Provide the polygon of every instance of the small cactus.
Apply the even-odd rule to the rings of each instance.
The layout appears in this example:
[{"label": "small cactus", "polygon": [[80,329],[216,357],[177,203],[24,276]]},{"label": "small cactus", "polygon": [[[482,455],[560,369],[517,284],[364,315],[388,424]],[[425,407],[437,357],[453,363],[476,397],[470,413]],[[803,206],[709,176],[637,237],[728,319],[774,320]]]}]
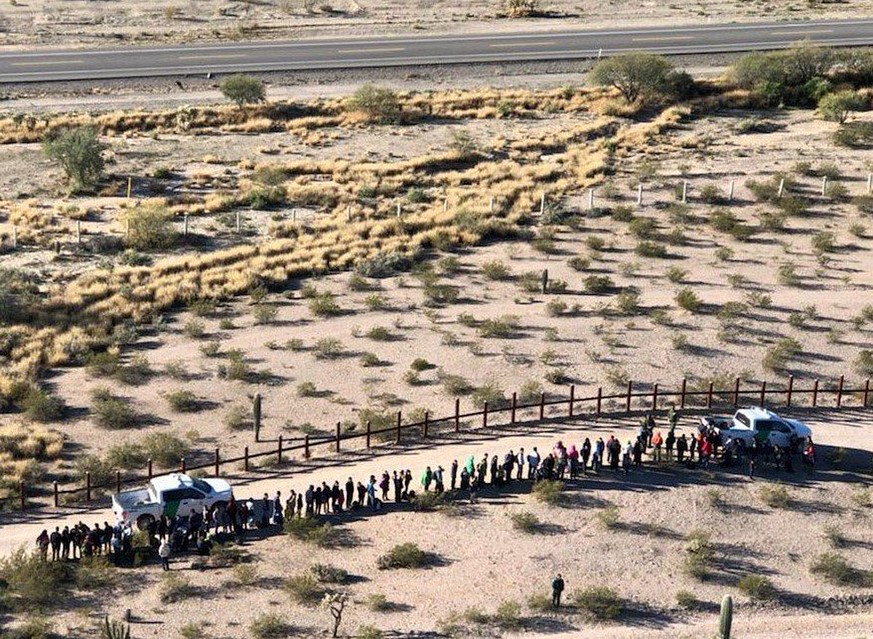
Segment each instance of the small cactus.
[{"label": "small cactus", "polygon": [[125,625],[124,622],[111,620],[108,616],[105,616],[101,628],[102,639],[130,639],[130,625]]},{"label": "small cactus", "polygon": [[730,639],[733,610],[732,596],[725,596],[722,601],[721,605],[719,634],[719,639]]}]

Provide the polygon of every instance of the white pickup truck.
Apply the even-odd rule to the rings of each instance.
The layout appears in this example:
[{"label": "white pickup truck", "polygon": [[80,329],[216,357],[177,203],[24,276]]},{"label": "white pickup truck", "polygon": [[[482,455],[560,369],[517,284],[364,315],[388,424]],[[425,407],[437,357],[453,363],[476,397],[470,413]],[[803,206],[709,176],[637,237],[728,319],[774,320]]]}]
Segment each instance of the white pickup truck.
[{"label": "white pickup truck", "polygon": [[722,437],[722,441],[726,444],[733,440],[738,441],[741,447],[750,448],[756,438],[759,444],[768,441],[774,446],[795,448],[812,435],[811,429],[800,421],[784,418],[769,410],[759,407],[738,409],[732,417],[707,416],[701,418],[701,424],[706,427],[715,427]]},{"label": "white pickup truck", "polygon": [[126,523],[135,523],[139,530],[146,530],[155,521],[164,515],[172,518],[177,515],[186,517],[196,510],[202,510],[204,506],[211,509],[221,509],[226,507],[232,495],[231,486],[225,480],[212,478],[208,479],[193,478],[184,474],[175,473],[153,478],[144,489],[123,491],[113,496],[112,501],[113,511],[119,521]]}]

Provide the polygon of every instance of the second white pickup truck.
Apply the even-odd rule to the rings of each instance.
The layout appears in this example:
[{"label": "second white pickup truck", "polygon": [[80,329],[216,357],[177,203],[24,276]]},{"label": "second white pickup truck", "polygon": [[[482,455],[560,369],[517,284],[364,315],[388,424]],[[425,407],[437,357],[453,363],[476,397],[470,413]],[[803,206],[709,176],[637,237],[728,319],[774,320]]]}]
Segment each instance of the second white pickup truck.
[{"label": "second white pickup truck", "polygon": [[112,503],[113,511],[119,521],[136,525],[139,530],[147,530],[152,523],[162,516],[173,517],[177,516],[186,517],[196,510],[200,511],[205,507],[214,510],[222,509],[226,507],[232,495],[231,486],[225,480],[214,478],[203,479],[193,478],[184,474],[174,473],[167,475],[153,478],[144,489],[123,491],[113,496]]},{"label": "second white pickup truck", "polygon": [[736,439],[742,447],[751,448],[756,438],[760,445],[767,441],[773,446],[794,449],[812,435],[811,429],[803,422],[781,417],[772,411],[759,407],[751,407],[737,410],[732,417],[707,416],[701,418],[702,425],[716,428],[721,435],[724,444]]}]

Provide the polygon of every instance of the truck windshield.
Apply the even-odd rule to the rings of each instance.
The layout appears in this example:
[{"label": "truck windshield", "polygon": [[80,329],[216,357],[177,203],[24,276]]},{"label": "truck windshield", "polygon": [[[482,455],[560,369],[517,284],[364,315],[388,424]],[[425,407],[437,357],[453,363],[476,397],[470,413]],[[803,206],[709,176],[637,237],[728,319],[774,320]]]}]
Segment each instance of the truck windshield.
[{"label": "truck windshield", "polygon": [[196,478],[193,478],[192,481],[193,486],[205,494],[209,494],[213,492],[212,487],[208,483]]}]

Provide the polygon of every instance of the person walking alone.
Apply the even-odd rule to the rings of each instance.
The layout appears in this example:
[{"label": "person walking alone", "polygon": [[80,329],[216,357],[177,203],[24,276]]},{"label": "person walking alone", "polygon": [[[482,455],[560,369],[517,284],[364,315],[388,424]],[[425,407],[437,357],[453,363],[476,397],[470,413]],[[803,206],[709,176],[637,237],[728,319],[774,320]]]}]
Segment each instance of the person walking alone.
[{"label": "person walking alone", "polygon": [[165,538],[160,544],[158,551],[159,556],[161,559],[163,571],[170,571],[169,562],[171,551],[169,540]]},{"label": "person walking alone", "polygon": [[565,584],[561,574],[559,572],[556,577],[552,583],[552,603],[553,607],[558,608],[560,607],[560,602],[562,593],[565,587]]}]

